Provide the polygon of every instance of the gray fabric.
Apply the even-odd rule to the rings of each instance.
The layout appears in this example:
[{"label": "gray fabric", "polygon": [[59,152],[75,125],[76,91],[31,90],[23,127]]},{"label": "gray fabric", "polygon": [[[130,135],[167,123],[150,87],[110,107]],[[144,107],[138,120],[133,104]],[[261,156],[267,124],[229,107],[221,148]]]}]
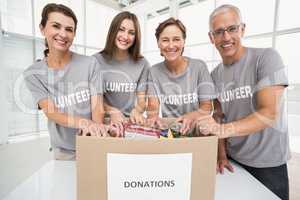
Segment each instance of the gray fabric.
[{"label": "gray fabric", "polygon": [[[212,76],[218,92],[218,99],[221,103],[222,109],[225,115],[225,122],[235,121],[244,118],[257,110],[256,100],[256,92],[268,86],[280,85],[287,86],[288,82],[283,63],[278,53],[273,49],[246,48],[246,52],[239,61],[231,65],[226,65],[220,64],[212,71]],[[230,138],[227,141],[227,150],[229,155],[234,159],[243,164],[254,167],[274,167],[286,163],[290,156],[289,147],[287,121],[284,103],[282,100],[280,107],[279,117],[273,127],[267,128],[254,134],[251,134],[247,136]]]},{"label": "gray fabric", "polygon": [[55,160],[76,160],[76,154],[74,150],[66,150],[59,148],[55,148],[51,151],[53,151],[53,155]]},{"label": "gray fabric", "polygon": [[[72,53],[71,61],[61,69],[57,69],[49,68],[45,59],[35,63],[23,72],[26,85],[31,92],[37,106],[39,101],[45,99],[51,99],[55,104],[59,111],[65,113],[75,116],[79,116],[84,118],[91,119],[91,105],[90,98],[91,96],[103,93],[103,85],[100,78],[99,65],[95,58]],[[75,150],[75,135],[78,130],[77,129],[65,127],[58,124],[51,120],[48,120],[48,126],[51,142],[51,146],[55,148],[62,148],[68,150]]]},{"label": "gray fabric", "polygon": [[146,85],[149,68],[149,65],[146,59],[142,58],[136,62],[131,59],[127,59],[123,61],[118,61],[113,59],[109,60],[105,59],[102,54],[98,53],[94,55],[97,59],[100,64],[101,68],[101,76],[103,77],[104,85],[104,96],[105,102],[109,105],[117,108],[122,111],[125,116],[129,116],[131,111],[134,107],[136,99],[136,92],[146,92]]},{"label": "gray fabric", "polygon": [[185,71],[178,75],[174,75],[169,71],[164,62],[159,63],[150,68],[149,79],[149,91],[148,91],[150,95],[156,95],[159,99],[163,117],[177,117],[189,112],[191,112],[199,109],[199,105],[200,101],[209,100],[214,99],[216,96],[213,82],[209,73],[206,65],[203,61],[186,57],[188,61],[188,65]]}]

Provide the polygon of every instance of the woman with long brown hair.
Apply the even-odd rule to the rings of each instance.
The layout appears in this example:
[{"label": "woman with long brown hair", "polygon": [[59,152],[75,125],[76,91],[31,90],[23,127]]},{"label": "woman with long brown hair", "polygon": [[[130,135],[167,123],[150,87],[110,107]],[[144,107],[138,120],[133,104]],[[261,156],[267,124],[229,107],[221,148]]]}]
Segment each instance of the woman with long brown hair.
[{"label": "woman with long brown hair", "polygon": [[94,55],[96,57],[102,68],[101,73],[104,83],[104,103],[105,111],[110,115],[111,123],[115,125],[122,134],[123,132],[123,127],[126,117],[129,117],[132,123],[144,124],[146,119],[142,116],[145,109],[145,100],[146,85],[149,65],[145,58],[142,57],[140,53],[141,37],[141,32],[137,17],[132,13],[126,11],[120,13],[113,18],[106,40],[105,48],[100,52]]}]

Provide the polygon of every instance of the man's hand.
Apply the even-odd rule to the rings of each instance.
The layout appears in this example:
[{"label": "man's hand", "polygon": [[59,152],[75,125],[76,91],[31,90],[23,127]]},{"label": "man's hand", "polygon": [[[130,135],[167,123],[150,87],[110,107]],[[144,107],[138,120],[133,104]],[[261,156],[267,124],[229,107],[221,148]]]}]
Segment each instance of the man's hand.
[{"label": "man's hand", "polygon": [[229,171],[233,173],[234,172],[234,168],[233,167],[227,158],[228,157],[218,157],[217,164],[217,170],[216,168],[217,173],[224,174],[224,170],[225,168]]},{"label": "man's hand", "polygon": [[219,138],[225,138],[229,137],[233,135],[235,131],[234,132],[234,127],[232,123],[225,124],[221,124],[217,123],[211,115],[207,115],[202,117],[197,120],[197,125],[199,129],[199,130],[203,135],[207,135],[211,134],[215,135]]}]

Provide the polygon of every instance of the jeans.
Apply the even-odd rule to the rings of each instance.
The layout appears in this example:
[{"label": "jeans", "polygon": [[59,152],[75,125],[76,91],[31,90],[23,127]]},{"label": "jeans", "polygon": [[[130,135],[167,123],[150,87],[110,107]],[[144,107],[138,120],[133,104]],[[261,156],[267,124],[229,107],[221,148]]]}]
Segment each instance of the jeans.
[{"label": "jeans", "polygon": [[277,167],[256,168],[241,164],[242,163],[236,162],[240,165],[247,171],[264,185],[275,194],[283,200],[289,200],[289,181],[288,177],[287,164],[284,164]]}]

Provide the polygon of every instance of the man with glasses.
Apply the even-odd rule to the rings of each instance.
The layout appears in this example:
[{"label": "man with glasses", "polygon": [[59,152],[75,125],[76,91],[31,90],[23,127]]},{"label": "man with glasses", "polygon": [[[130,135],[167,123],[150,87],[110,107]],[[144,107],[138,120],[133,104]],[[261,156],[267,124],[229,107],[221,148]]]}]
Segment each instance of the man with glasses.
[{"label": "man with glasses", "polygon": [[289,189],[287,167],[286,163],[290,156],[289,147],[287,122],[284,113],[283,93],[288,84],[284,66],[278,53],[273,48],[252,48],[244,47],[241,40],[245,31],[245,25],[242,21],[240,12],[237,7],[230,5],[224,5],[215,9],[210,16],[210,29],[209,36],[211,41],[215,46],[219,52],[222,58],[222,63],[217,66],[213,71],[211,75],[218,91],[218,98],[215,102],[215,113],[214,118],[210,116],[200,119],[198,123],[201,133],[206,134],[212,133],[220,138],[218,154],[218,169],[222,174],[225,167],[232,172],[234,170],[228,161],[228,156],[237,162],[272,191],[281,198],[285,200],[289,198]]}]

